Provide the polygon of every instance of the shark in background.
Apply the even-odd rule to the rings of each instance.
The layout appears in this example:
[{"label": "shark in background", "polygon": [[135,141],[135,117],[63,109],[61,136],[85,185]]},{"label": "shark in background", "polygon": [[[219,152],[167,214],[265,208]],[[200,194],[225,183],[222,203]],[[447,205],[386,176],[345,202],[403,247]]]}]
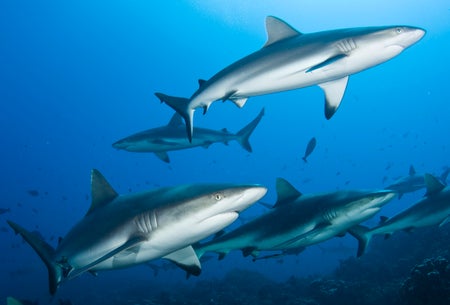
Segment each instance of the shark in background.
[{"label": "shark in background", "polygon": [[170,161],[167,151],[186,149],[201,146],[207,149],[211,144],[221,142],[228,145],[228,142],[235,140],[248,152],[253,152],[249,142],[249,138],[264,114],[264,109],[262,109],[258,116],[252,121],[235,134],[231,133],[226,129],[218,130],[214,130],[202,128],[194,128],[195,134],[190,143],[186,137],[185,129],[179,114],[175,113],[167,126],[151,129],[134,134],[118,141],[111,145],[115,148],[133,152],[153,152],[159,158],[165,162],[169,163]]},{"label": "shark in background", "polygon": [[71,279],[87,271],[94,273],[100,270],[123,268],[146,262],[158,258],[166,258],[191,274],[198,275],[201,271],[201,265],[191,245],[221,230],[236,220],[240,212],[248,207],[265,195],[267,189],[258,185],[234,184],[199,184],[168,187],[132,194],[120,195],[113,189],[100,172],[94,169],[91,174],[92,196],[92,203],[87,213],[67,234],[60,242],[56,249],[40,238],[12,221],[7,222],[16,233],[21,235],[37,253],[48,269],[50,294],[54,294],[62,281]]},{"label": "shark in background", "polygon": [[[404,194],[407,193],[414,192],[421,189],[426,188],[425,177],[424,179],[424,174],[418,174],[415,169],[413,165],[410,165],[409,172],[408,176],[402,177],[398,179],[391,184],[384,188],[398,192],[398,198],[401,199]],[[445,166],[442,173],[439,177],[440,183],[446,184],[446,181],[450,172],[450,168]]]},{"label": "shark in background", "polygon": [[195,109],[202,108],[205,113],[213,102],[230,100],[239,107],[243,107],[249,97],[302,88],[318,84],[325,94],[325,115],[327,119],[331,118],[338,108],[345,92],[349,76],[392,59],[406,49],[421,39],[425,33],[423,29],[407,26],[391,26],[369,27],[340,29],[306,34],[300,32],[279,18],[268,16],[266,20],[267,41],[261,49],[233,63],[217,73],[208,80],[199,80],[199,89],[189,98],[174,97],[159,93],[154,93],[160,100],[170,106],[184,118],[186,125],[188,139],[192,142],[193,130],[193,118]]},{"label": "shark in background", "polygon": [[400,230],[411,231],[416,228],[437,225],[442,226],[450,220],[450,188],[445,186],[439,179],[429,174],[425,174],[424,178],[427,190],[425,197],[410,207],[391,218],[381,217],[382,221],[379,225],[371,229],[364,226],[359,225],[349,230],[349,233],[359,240],[358,252],[358,256],[363,255],[372,237],[378,234],[383,234],[387,237]]},{"label": "shark in background", "polygon": [[214,252],[219,253],[219,258],[223,258],[228,253],[233,250],[241,250],[244,256],[252,255],[257,260],[260,251],[282,251],[276,254],[261,258],[273,257],[286,254],[297,253],[308,246],[322,242],[336,236],[343,236],[349,229],[373,216],[388,202],[395,196],[394,192],[387,190],[358,190],[338,191],[320,194],[303,195],[284,179],[278,178],[276,182],[277,200],[272,209],[264,214],[228,233],[218,236],[210,241],[193,246],[199,258],[206,252]]}]

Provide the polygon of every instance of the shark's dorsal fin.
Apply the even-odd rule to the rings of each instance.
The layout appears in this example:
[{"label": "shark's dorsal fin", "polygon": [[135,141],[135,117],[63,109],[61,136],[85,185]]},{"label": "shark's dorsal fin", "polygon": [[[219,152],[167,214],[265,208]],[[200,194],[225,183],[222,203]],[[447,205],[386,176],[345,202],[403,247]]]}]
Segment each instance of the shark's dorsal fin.
[{"label": "shark's dorsal fin", "polygon": [[94,169],[91,172],[91,192],[92,202],[90,207],[86,215],[90,214],[94,210],[100,207],[104,206],[114,200],[118,195],[118,194],[111,186],[101,173],[98,170]]},{"label": "shark's dorsal fin", "polygon": [[198,79],[199,88],[201,88],[204,84],[205,82],[206,84],[206,80],[202,79]]},{"label": "shark's dorsal fin", "polygon": [[425,175],[424,173],[424,178],[427,191],[425,195],[425,196],[429,196],[437,194],[445,188],[445,185],[442,183],[436,178],[432,175],[427,173]]},{"label": "shark's dorsal fin", "polygon": [[268,38],[264,46],[265,47],[282,40],[296,36],[301,35],[301,33],[288,24],[282,20],[276,17],[272,16],[266,16],[266,30]]},{"label": "shark's dorsal fin", "polygon": [[182,116],[177,113],[175,113],[172,117],[167,125],[168,126],[173,127],[177,127],[181,125],[183,125]]},{"label": "shark's dorsal fin", "polygon": [[164,258],[174,263],[179,267],[186,271],[189,275],[193,275],[198,276],[201,272],[201,265],[199,260],[192,246],[187,247],[183,248],[169,254],[163,257]]},{"label": "shark's dorsal fin", "polygon": [[416,174],[416,173],[415,169],[413,165],[410,165],[409,171],[409,175],[412,176]]},{"label": "shark's dorsal fin", "polygon": [[294,187],[286,180],[282,178],[277,178],[276,181],[277,200],[274,206],[272,207],[276,208],[281,206],[294,200],[295,200],[303,194],[300,192]]}]

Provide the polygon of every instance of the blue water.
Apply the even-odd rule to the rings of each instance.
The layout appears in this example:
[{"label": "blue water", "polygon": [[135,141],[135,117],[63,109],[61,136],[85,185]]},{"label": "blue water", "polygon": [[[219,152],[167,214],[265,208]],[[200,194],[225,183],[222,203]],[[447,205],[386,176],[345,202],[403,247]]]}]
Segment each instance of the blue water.
[{"label": "blue water", "polygon": [[[304,193],[350,188],[381,188],[395,178],[407,174],[410,163],[420,172],[440,173],[443,166],[449,165],[450,100],[448,72],[450,68],[450,4],[446,1],[348,1],[255,1],[150,1],[21,1],[5,0],[0,3],[0,113],[2,182],[0,186],[1,208],[11,207],[11,212],[1,215],[0,300],[9,295],[32,299],[48,300],[47,271],[37,255],[10,230],[5,221],[11,219],[31,230],[36,229],[54,245],[89,208],[90,169],[98,168],[120,194],[163,186],[200,182],[233,182],[260,183],[270,188],[264,202],[275,203],[275,177],[284,177]],[[261,47],[265,41],[264,18],[268,15],[278,16],[305,33],[344,27],[402,24],[422,27],[428,32],[421,41],[390,61],[351,77],[340,109],[329,122],[323,116],[323,92],[317,87],[251,98],[242,110],[230,103],[214,103],[205,116],[196,111],[195,126],[236,131],[252,120],[264,106],[266,114],[250,139],[254,153],[247,153],[235,141],[228,146],[216,144],[207,149],[198,148],[170,153],[171,163],[167,165],[152,154],[138,154],[112,149],[111,143],[134,132],[167,124],[174,111],[153,96],[154,91],[176,96],[190,96],[197,88],[197,78],[207,79],[226,66]],[[259,271],[280,282],[292,275],[302,276],[328,273],[336,267],[339,260],[355,253],[324,251],[314,246],[298,256],[286,257],[283,264],[274,260],[254,263],[235,252],[221,262],[213,260],[203,266],[202,279],[219,278],[236,266]],[[87,274],[64,284],[59,295],[76,300],[82,300],[80,291],[120,295],[123,288],[140,282],[149,287],[163,283],[167,288],[185,282],[183,271],[173,269],[160,272],[156,278],[145,265],[130,269],[101,273],[97,279]],[[419,191],[394,201],[384,209],[384,214],[391,215],[418,200],[424,193]],[[356,250],[356,241],[347,237],[322,244],[324,248],[352,247]],[[308,140],[314,136],[317,140],[317,146],[306,165],[301,159]],[[264,207],[255,205],[241,216],[250,219],[264,212]],[[28,190],[38,190],[39,196],[31,196]]]}]

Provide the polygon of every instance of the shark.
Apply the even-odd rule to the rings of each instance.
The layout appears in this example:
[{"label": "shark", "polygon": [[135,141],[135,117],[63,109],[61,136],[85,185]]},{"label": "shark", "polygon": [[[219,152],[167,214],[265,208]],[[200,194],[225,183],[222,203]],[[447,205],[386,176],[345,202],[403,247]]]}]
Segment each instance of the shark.
[{"label": "shark", "polygon": [[381,223],[377,226],[371,229],[361,225],[356,226],[350,229],[349,233],[355,237],[359,241],[357,257],[359,257],[363,255],[371,239],[374,235],[383,234],[387,238],[395,232],[404,230],[409,232],[416,228],[436,225],[443,226],[450,220],[450,187],[446,187],[438,178],[430,174],[426,173],[424,179],[427,191],[423,198],[408,208],[391,218],[381,216]]},{"label": "shark", "polygon": [[200,275],[201,265],[191,245],[226,227],[236,220],[240,212],[250,206],[266,194],[267,188],[256,184],[192,184],[170,187],[123,195],[117,193],[98,170],[93,169],[91,173],[92,203],[86,214],[61,240],[56,249],[38,237],[12,221],[7,221],[16,234],[20,234],[38,254],[48,269],[50,294],[55,294],[61,282],[71,279],[85,272],[96,273],[97,271],[124,268],[159,258],[166,258],[191,274]]},{"label": "shark", "polygon": [[[395,181],[391,184],[386,187],[386,189],[395,190],[398,194],[398,198],[401,199],[404,194],[417,191],[426,187],[425,179],[424,178],[424,174],[417,174],[415,169],[413,165],[410,165],[409,171],[408,175],[400,178]],[[439,177],[439,180],[445,185],[450,169],[447,167],[445,167],[442,173]]]},{"label": "shark", "polygon": [[201,107],[205,113],[213,102],[230,100],[241,109],[250,97],[313,86],[317,85],[325,92],[325,116],[329,120],[339,107],[347,86],[349,76],[392,59],[406,49],[420,40],[425,35],[425,30],[417,27],[407,26],[385,26],[338,29],[312,33],[302,33],[284,21],[274,16],[267,16],[266,23],[267,41],[261,49],[229,65],[207,80],[199,80],[199,87],[190,98],[176,97],[157,92],[155,94],[158,98],[179,113],[185,120],[188,138],[192,142],[194,110]]},{"label": "shark", "polygon": [[[254,260],[288,254],[297,253],[308,246],[322,242],[336,236],[343,236],[349,229],[373,216],[388,202],[396,195],[393,191],[385,190],[343,190],[316,194],[304,195],[292,186],[289,182],[282,178],[276,179],[277,200],[272,209],[264,214],[237,228],[227,233],[217,236],[211,240],[193,246],[199,258],[206,252],[217,252],[220,259],[233,250],[241,250],[244,256],[252,255]],[[277,253],[263,257],[258,257],[261,251],[277,251]]]},{"label": "shark", "polygon": [[225,128],[221,130],[214,130],[203,128],[194,128],[195,134],[190,143],[187,139],[181,117],[177,112],[173,115],[169,123],[165,126],[151,129],[137,133],[115,142],[112,146],[117,149],[121,149],[132,152],[153,152],[159,158],[168,164],[170,161],[167,151],[186,149],[200,146],[201,147],[208,148],[211,144],[221,142],[228,146],[228,141],[237,141],[247,152],[252,152],[252,148],[249,142],[249,138],[259,123],[264,114],[264,109],[262,109],[257,117],[235,134],[231,133]]}]

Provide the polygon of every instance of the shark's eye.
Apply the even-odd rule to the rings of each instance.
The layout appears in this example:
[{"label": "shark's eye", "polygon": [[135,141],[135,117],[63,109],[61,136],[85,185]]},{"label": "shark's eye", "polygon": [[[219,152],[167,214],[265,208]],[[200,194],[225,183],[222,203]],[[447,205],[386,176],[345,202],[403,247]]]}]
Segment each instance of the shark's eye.
[{"label": "shark's eye", "polygon": [[396,33],[399,34],[403,32],[402,28],[398,27],[397,29],[396,27]]},{"label": "shark's eye", "polygon": [[217,192],[214,196],[214,197],[216,200],[217,201],[221,200],[223,198],[222,194],[218,193]]}]

